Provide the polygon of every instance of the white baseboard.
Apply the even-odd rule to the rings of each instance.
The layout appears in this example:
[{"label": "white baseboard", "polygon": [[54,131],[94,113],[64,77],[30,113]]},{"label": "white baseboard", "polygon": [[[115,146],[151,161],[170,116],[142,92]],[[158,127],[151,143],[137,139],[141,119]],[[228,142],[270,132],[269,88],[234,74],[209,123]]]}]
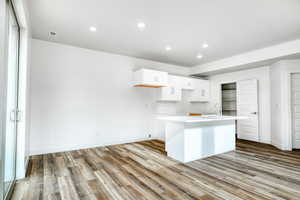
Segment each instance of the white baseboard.
[{"label": "white baseboard", "polygon": [[151,138],[145,137],[147,138],[139,138],[126,140],[115,142],[106,143],[98,144],[81,144],[65,146],[57,147],[58,146],[38,149],[31,149],[30,152],[30,156],[35,155],[40,155],[45,154],[62,152],[75,150],[92,148],[97,147],[114,145],[121,144],[136,142],[148,140],[160,139],[158,138]]},{"label": "white baseboard", "polygon": [[271,144],[272,145],[281,150],[285,150],[283,147],[283,146],[279,141],[273,140]]},{"label": "white baseboard", "polygon": [[27,167],[28,169],[29,158],[30,157],[26,156],[24,164],[24,166],[20,167],[17,168],[16,179],[17,180],[18,180],[22,179],[26,177]]},{"label": "white baseboard", "polygon": [[260,143],[269,144],[271,144],[271,141],[269,140],[262,140],[264,139],[260,140]]}]

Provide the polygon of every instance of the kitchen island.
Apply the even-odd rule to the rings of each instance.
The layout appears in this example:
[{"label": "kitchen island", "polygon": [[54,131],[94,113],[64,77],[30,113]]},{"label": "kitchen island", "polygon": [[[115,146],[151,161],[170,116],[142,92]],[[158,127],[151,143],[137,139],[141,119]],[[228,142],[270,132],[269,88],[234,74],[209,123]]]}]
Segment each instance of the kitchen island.
[{"label": "kitchen island", "polygon": [[182,162],[188,162],[223,153],[235,150],[235,143],[236,139],[235,135],[236,129],[235,120],[246,120],[246,117],[236,116],[165,116],[163,117],[158,117],[159,120],[165,121],[165,148],[168,156]]}]

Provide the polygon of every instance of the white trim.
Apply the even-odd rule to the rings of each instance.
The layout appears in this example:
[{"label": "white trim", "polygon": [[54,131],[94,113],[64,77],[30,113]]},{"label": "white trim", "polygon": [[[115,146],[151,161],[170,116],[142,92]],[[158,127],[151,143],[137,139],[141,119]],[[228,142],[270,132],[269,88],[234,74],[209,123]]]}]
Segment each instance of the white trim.
[{"label": "white trim", "polygon": [[272,140],[272,145],[281,150],[284,150],[284,148],[282,144],[278,141],[276,140]]},{"label": "white trim", "polygon": [[292,96],[291,89],[292,91],[291,82],[291,75],[295,73],[300,73],[300,68],[297,66],[300,65],[300,60],[295,59],[297,60],[283,60],[279,62],[281,69],[282,73],[281,75],[282,81],[282,85],[281,98],[280,96],[282,103],[282,114],[281,118],[282,124],[282,132],[281,130],[282,143],[280,146],[282,151],[283,150],[287,150],[291,151],[293,148],[292,143],[293,145],[293,141],[292,133],[293,135],[292,124]]},{"label": "white trim", "polygon": [[218,72],[233,71],[244,69],[258,67],[256,66],[269,64],[289,57],[295,55],[300,54],[300,39],[291,41],[272,46],[267,47],[260,49],[255,50],[244,53],[230,57],[215,61],[192,67],[191,68],[191,74],[209,74]]},{"label": "white trim", "polygon": [[29,96],[28,92],[29,82],[29,66],[28,62],[29,58],[29,50],[31,34],[30,26],[29,15],[28,9],[26,1],[12,0],[14,6],[17,19],[20,27],[19,50],[19,104],[18,108],[21,112],[22,116],[21,115],[21,120],[18,124],[17,129],[17,137],[16,172],[16,179],[20,179],[25,177],[27,166],[28,152],[27,154],[28,149],[27,138],[29,134],[29,127],[28,129],[29,123],[28,116],[29,106]]},{"label": "white trim", "polygon": [[123,141],[107,143],[97,144],[84,144],[72,145],[68,146],[64,145],[63,147],[53,147],[42,149],[43,148],[38,149],[34,149],[30,151],[30,156],[37,155],[39,155],[51,153],[63,152],[75,150],[85,149],[99,147],[115,145],[122,144],[137,142],[157,139],[158,140],[162,140],[159,138],[150,138],[146,137],[148,138],[139,138],[127,140],[123,140]]},{"label": "white trim", "polygon": [[[7,43],[8,37],[8,20],[7,1],[0,1],[0,50],[1,48],[0,55],[0,108],[0,157],[4,157],[5,153],[5,140],[6,120],[6,102],[7,74],[7,55],[8,47]],[[4,178],[4,160],[1,160],[0,165],[0,188],[4,188],[3,182]],[[0,198],[4,197],[3,191],[4,190],[0,189]]]},{"label": "white trim", "polygon": [[287,89],[288,94],[287,98],[289,99],[287,101],[288,105],[288,109],[287,124],[288,128],[287,126],[288,137],[286,141],[286,149],[288,150],[292,150],[293,148],[293,130],[292,125],[293,121],[292,105],[292,91],[291,78],[292,74],[296,74],[300,73],[300,69],[292,72],[288,72],[287,74],[288,86],[288,91]]},{"label": "white trim", "polygon": [[293,145],[293,141],[292,133],[293,135],[292,126],[292,94],[291,89],[292,91],[291,79],[292,73],[289,72],[286,74],[287,78],[287,84],[288,88],[287,93],[288,93],[287,98],[287,115],[288,113],[287,120],[287,131],[286,148],[284,149],[288,150],[292,150],[293,148],[292,143]]}]

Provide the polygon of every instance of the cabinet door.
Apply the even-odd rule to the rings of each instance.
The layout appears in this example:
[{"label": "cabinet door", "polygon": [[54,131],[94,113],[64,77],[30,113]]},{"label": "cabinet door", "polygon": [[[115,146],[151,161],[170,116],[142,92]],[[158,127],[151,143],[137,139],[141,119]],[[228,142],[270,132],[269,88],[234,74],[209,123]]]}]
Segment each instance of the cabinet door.
[{"label": "cabinet door", "polygon": [[194,82],[195,84],[195,90],[192,91],[191,94],[189,101],[192,102],[208,102],[210,98],[210,86],[209,81],[205,80],[196,80],[195,78]]},{"label": "cabinet door", "polygon": [[156,85],[167,85],[168,83],[168,73],[164,72],[157,71],[153,70],[144,69],[143,74],[143,81],[145,84]]},{"label": "cabinet door", "polygon": [[181,78],[182,89],[187,90],[194,90],[195,88],[195,79],[184,77]]},{"label": "cabinet door", "polygon": [[180,101],[182,95],[181,88],[178,83],[180,83],[177,81],[179,81],[177,76],[169,76],[169,82],[168,80],[169,86],[161,88],[159,91],[159,96],[158,100],[161,101]]},{"label": "cabinet door", "polygon": [[166,87],[160,88],[159,91],[159,96],[158,101],[181,101],[181,97],[182,93],[181,94],[181,89],[174,86],[168,86]]},{"label": "cabinet door", "polygon": [[210,85],[209,81],[205,80],[201,80],[200,85],[200,97],[202,101],[209,101],[210,95]]}]

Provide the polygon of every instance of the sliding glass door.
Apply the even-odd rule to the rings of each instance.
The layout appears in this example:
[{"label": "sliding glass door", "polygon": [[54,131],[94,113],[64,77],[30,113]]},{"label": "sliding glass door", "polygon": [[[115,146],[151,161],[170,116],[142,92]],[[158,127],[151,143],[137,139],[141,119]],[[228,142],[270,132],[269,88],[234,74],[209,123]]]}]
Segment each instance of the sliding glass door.
[{"label": "sliding glass door", "polygon": [[18,99],[18,93],[19,55],[19,42],[20,30],[12,4],[10,3],[8,11],[8,62],[7,73],[6,112],[6,129],[4,139],[4,143],[5,147],[3,157],[4,155],[4,170],[2,170],[3,174],[3,189],[4,197],[9,193],[15,180],[16,174],[16,148],[17,146],[16,141],[17,137],[17,133]]}]

